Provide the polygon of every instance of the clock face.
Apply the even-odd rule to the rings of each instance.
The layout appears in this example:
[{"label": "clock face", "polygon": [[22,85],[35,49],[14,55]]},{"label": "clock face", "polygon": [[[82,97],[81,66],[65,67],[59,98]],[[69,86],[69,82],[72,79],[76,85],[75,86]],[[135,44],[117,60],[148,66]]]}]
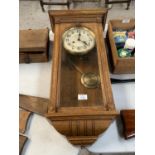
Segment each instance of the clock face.
[{"label": "clock face", "polygon": [[95,43],[95,36],[93,32],[88,29],[84,27],[73,27],[66,31],[65,32],[63,35],[63,45],[66,50],[72,54],[85,54],[89,52],[93,47],[94,49]]}]

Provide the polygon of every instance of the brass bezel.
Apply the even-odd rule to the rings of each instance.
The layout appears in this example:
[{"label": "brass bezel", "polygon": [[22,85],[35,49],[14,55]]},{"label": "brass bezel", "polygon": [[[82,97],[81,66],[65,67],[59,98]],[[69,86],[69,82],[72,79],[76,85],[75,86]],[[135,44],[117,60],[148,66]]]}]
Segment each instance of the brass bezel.
[{"label": "brass bezel", "polygon": [[[88,53],[89,52],[95,47],[96,43],[95,35],[91,30],[87,28],[82,26],[78,27],[74,26],[75,27],[72,27],[65,31],[62,36],[63,46],[66,50],[68,52],[73,55],[83,55]],[[74,51],[76,50],[71,50],[67,48],[64,42],[66,35],[68,32],[69,31],[73,30],[74,29],[83,29],[89,32],[93,38],[94,40],[94,45],[90,48],[86,50],[79,52]]]}]

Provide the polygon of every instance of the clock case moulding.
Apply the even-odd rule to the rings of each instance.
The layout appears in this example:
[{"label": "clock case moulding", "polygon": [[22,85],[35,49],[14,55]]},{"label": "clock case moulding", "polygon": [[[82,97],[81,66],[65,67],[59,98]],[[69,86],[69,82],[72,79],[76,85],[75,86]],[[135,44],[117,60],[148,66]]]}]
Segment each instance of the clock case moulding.
[{"label": "clock case moulding", "polygon": [[[50,100],[48,106],[48,112],[44,115],[52,121],[52,125],[56,128],[57,131],[66,136],[69,141],[74,144],[86,145],[94,142],[100,134],[104,132],[108,128],[110,124],[118,114],[116,111],[113,98],[110,79],[109,75],[109,71],[105,46],[105,43],[103,39],[103,32],[106,20],[107,14],[107,9],[91,9],[87,10],[59,10],[49,11],[49,15],[52,29],[54,33],[54,37],[52,63],[52,75],[50,95]],[[82,56],[74,56],[67,53],[63,47],[62,40],[62,36],[64,32],[70,28],[76,26],[80,26],[85,27],[91,30],[95,34],[96,44],[95,48],[87,54]],[[101,83],[99,88],[93,89],[86,88],[80,83],[80,79],[81,75],[76,70],[67,60],[67,58],[71,59],[73,63],[79,67],[82,71],[86,72],[91,70],[96,73],[100,75],[100,79]],[[88,94],[88,100],[82,101],[78,101],[78,94]]]}]

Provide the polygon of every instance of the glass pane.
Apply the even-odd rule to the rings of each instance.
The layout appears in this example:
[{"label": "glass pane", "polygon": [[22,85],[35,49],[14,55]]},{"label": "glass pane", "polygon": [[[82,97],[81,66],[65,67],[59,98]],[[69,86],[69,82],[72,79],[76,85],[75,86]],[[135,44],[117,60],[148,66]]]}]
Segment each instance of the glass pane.
[{"label": "glass pane", "polygon": [[[74,55],[69,53],[62,45],[61,62],[61,66],[60,93],[60,107],[78,107],[83,106],[81,107],[94,106],[99,106],[103,105],[102,93],[99,75],[98,62],[96,46],[91,51],[86,54],[82,55]],[[92,87],[94,88],[89,88]]]}]

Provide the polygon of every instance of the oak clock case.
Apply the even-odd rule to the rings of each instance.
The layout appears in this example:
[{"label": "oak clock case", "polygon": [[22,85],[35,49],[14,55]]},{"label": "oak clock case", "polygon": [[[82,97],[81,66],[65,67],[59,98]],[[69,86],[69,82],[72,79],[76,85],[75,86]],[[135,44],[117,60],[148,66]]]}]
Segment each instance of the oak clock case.
[{"label": "oak clock case", "polygon": [[50,98],[50,102],[48,106],[48,112],[46,115],[52,122],[55,128],[62,134],[66,136],[71,143],[76,144],[88,144],[92,143],[97,139],[98,135],[104,132],[108,127],[117,114],[113,100],[106,54],[104,41],[103,40],[103,31],[107,14],[107,10],[101,9],[93,10],[61,10],[49,11],[50,20],[51,20],[52,29],[54,33],[53,59],[52,66],[52,77]]}]

